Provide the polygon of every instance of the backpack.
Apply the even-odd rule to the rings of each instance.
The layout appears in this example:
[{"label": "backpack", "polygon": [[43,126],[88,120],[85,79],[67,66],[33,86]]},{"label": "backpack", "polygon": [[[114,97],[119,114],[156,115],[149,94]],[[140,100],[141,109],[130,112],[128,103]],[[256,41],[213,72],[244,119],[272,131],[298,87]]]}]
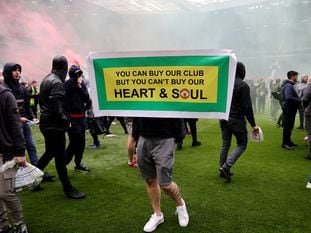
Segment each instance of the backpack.
[{"label": "backpack", "polygon": [[280,86],[279,85],[276,89],[271,92],[271,94],[273,97],[275,99],[279,101],[283,100],[282,99],[283,94],[282,91],[283,93],[283,88]]},{"label": "backpack", "polygon": [[278,91],[272,91],[271,94],[273,98],[277,100],[281,100],[281,93]]}]

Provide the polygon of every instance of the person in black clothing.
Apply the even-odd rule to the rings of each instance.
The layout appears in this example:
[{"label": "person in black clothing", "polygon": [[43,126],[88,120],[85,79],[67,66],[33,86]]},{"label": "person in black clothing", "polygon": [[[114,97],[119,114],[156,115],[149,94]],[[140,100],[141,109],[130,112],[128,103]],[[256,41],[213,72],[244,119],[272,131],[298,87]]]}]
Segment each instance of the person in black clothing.
[{"label": "person in black clothing", "polygon": [[282,85],[282,100],[283,122],[283,129],[282,148],[289,150],[293,150],[295,146],[297,146],[291,139],[292,130],[294,126],[296,113],[298,108],[301,104],[301,100],[295,90],[294,86],[297,81],[298,77],[298,72],[294,71],[288,71],[287,76],[288,80],[285,80]]},{"label": "person in black clothing", "polygon": [[[189,125],[190,131],[192,138],[192,147],[199,146],[201,145],[201,142],[197,140],[197,126],[196,126],[198,119],[196,118],[186,118],[182,121],[184,121],[184,130],[186,130],[185,135],[186,135],[188,130],[187,129],[187,124]],[[182,150],[183,139],[178,143],[177,144],[177,150]]]},{"label": "person in black clothing", "polygon": [[87,118],[87,123],[89,131],[93,139],[93,143],[89,145],[89,148],[92,149],[100,148],[100,143],[98,135],[102,132],[98,132],[99,130],[98,124],[100,127],[101,130],[102,128],[103,133],[107,131],[104,128],[103,124],[99,124],[102,122],[99,118],[95,118],[94,115],[93,110],[92,101],[90,98],[90,104],[89,102],[88,108],[86,112]]},{"label": "person in black clothing", "polygon": [[[244,64],[238,61],[236,69],[236,73],[231,106],[228,120],[220,120],[220,124],[222,135],[222,145],[220,155],[219,169],[220,173],[220,177],[225,178],[230,183],[232,174],[230,171],[230,169],[235,163],[246,149],[248,141],[246,118],[249,123],[253,129],[253,134],[258,134],[259,128],[255,122],[252,105],[249,86],[243,81],[246,73]],[[236,139],[237,143],[237,147],[233,150],[230,156],[228,158],[228,152],[231,145],[232,135],[234,135]]]},{"label": "person in black clothing", "polygon": [[119,121],[123,129],[125,134],[128,134],[125,122],[124,121],[124,117],[118,117],[110,116],[106,118],[107,122],[106,129],[106,134],[111,134],[110,129],[110,127],[115,118]]},{"label": "person in black clothing", "polygon": [[32,164],[36,166],[38,162],[37,150],[33,139],[31,129],[29,125],[30,121],[38,122],[38,119],[36,119],[30,107],[29,95],[25,88],[20,82],[22,68],[20,64],[9,62],[4,65],[3,72],[5,87],[9,88],[12,92],[16,99],[21,117],[20,121],[22,125],[24,137],[26,141],[26,148],[29,155],[29,158]]},{"label": "person in black clothing", "polygon": [[67,173],[65,152],[66,142],[65,133],[70,124],[69,119],[66,113],[63,105],[65,92],[63,85],[68,69],[68,64],[67,59],[63,56],[57,56],[53,58],[51,73],[46,76],[41,83],[40,88],[39,102],[41,115],[40,118],[40,128],[45,140],[45,152],[39,160],[38,163],[38,168],[43,170],[54,157],[57,172],[66,196],[75,199],[80,199],[85,197],[85,193],[80,192],[72,186]]},{"label": "person in black clothing", "polygon": [[[18,107],[14,96],[10,90],[0,85],[0,167],[4,163],[13,159],[21,166],[25,166],[26,161],[25,154],[25,142],[22,129]],[[28,233],[24,220],[21,201],[15,191],[15,182],[16,168],[14,167],[6,170],[0,173],[0,232],[13,232],[8,220],[8,209],[11,214],[11,219],[13,224],[14,232],[19,233]]]},{"label": "person in black clothing", "polygon": [[82,165],[81,163],[85,147],[85,135],[86,125],[85,112],[88,108],[91,102],[90,101],[89,94],[85,85],[82,79],[83,72],[78,66],[72,65],[69,72],[70,79],[64,83],[65,96],[64,101],[64,106],[66,111],[69,115],[70,122],[70,126],[68,130],[69,142],[66,151],[66,162],[68,165],[75,155],[75,171],[87,172],[90,171],[87,167]]}]

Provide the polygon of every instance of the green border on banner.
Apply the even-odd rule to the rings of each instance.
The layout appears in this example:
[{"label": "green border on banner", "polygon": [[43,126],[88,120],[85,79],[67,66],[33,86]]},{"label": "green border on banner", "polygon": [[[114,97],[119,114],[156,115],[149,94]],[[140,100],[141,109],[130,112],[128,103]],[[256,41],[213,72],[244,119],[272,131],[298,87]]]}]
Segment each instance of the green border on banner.
[{"label": "green border on banner", "polygon": [[[228,87],[229,60],[229,56],[200,56],[178,56],[156,57],[139,57],[107,58],[93,59],[98,99],[99,106],[99,110],[139,110],[162,111],[173,111],[196,112],[226,112],[227,91]],[[148,66],[205,66],[218,66],[218,72],[217,103],[191,103],[151,101],[112,101],[114,102],[107,101],[106,94],[106,89],[104,79],[103,69],[107,68],[134,67],[145,67]]]}]

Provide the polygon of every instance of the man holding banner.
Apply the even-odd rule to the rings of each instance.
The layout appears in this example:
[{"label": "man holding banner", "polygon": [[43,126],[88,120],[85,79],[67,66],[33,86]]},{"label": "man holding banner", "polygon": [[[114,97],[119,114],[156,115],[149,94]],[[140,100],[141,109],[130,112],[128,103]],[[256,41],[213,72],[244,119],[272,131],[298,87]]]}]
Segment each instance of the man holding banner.
[{"label": "man holding banner", "polygon": [[175,201],[180,226],[186,227],[190,221],[185,202],[182,198],[177,184],[172,181],[174,158],[175,142],[180,142],[183,136],[182,129],[182,118],[207,118],[228,119],[233,88],[236,63],[236,58],[233,52],[229,50],[188,50],[186,51],[156,51],[134,52],[114,52],[92,53],[88,56],[88,66],[90,77],[90,83],[92,90],[91,94],[94,101],[94,116],[122,116],[135,117],[133,124],[133,135],[138,142],[137,147],[138,166],[146,183],[147,192],[154,212],[144,227],[144,232],[153,232],[159,224],[164,223],[164,217],[160,205],[161,189]]},{"label": "man holding banner", "polygon": [[164,216],[161,210],[160,203],[161,189],[176,202],[176,214],[178,215],[179,225],[183,227],[188,226],[189,218],[185,202],[182,198],[177,184],[172,181],[174,158],[175,140],[178,142],[182,140],[183,134],[182,120],[173,118],[140,118],[135,118],[133,124],[133,135],[136,140],[138,139],[137,150],[138,164],[142,177],[145,179],[148,196],[154,212],[149,220],[144,227],[144,232],[152,232],[156,229],[158,225],[164,222]]}]

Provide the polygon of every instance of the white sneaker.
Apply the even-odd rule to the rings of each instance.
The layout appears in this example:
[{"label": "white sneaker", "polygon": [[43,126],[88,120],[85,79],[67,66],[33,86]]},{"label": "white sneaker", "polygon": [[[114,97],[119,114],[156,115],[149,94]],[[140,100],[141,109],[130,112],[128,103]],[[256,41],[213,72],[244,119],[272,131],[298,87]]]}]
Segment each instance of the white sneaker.
[{"label": "white sneaker", "polygon": [[179,225],[182,227],[186,227],[188,225],[189,221],[189,217],[185,202],[184,202],[183,198],[182,200],[184,204],[181,206],[177,206],[176,208],[176,212],[174,212],[178,215]]},{"label": "white sneaker", "polygon": [[306,186],[307,189],[311,189],[311,182],[308,182]]},{"label": "white sneaker", "polygon": [[161,215],[157,215],[155,212],[154,214],[152,214],[149,220],[145,225],[144,228],[144,232],[152,232],[156,229],[158,225],[164,222],[164,216],[162,212]]}]

